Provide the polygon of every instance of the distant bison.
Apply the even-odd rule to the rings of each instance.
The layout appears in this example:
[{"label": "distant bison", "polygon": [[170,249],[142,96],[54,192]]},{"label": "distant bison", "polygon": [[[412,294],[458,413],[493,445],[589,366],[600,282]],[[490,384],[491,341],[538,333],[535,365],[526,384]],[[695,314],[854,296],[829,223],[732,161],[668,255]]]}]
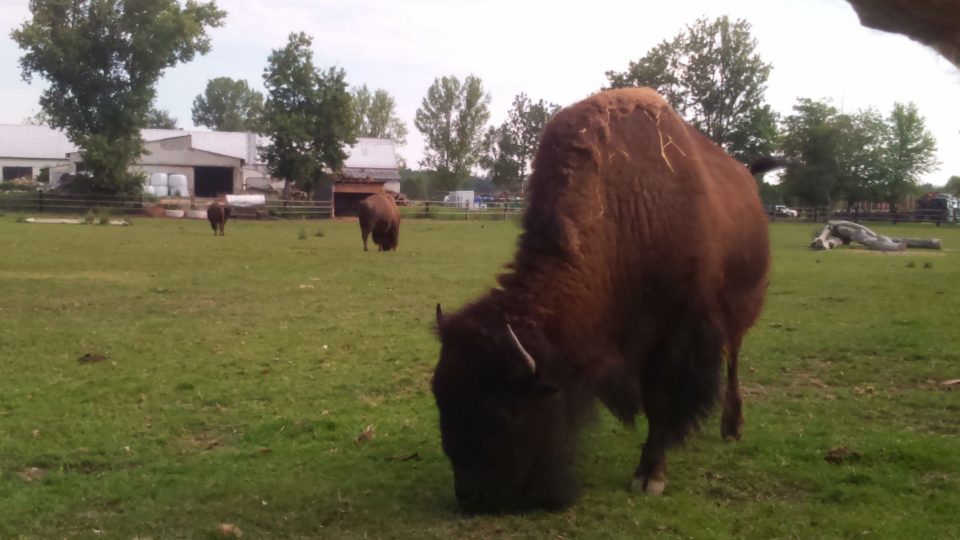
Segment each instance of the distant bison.
[{"label": "distant bison", "polygon": [[224,236],[225,234],[224,230],[226,222],[230,216],[230,207],[223,205],[218,201],[215,201],[208,206],[207,215],[209,221],[215,235]]},{"label": "distant bison", "polygon": [[368,250],[367,244],[368,236],[372,235],[373,242],[378,246],[378,251],[396,250],[399,240],[400,214],[393,198],[387,194],[378,193],[365,198],[359,205],[359,221],[361,229],[364,251]]},{"label": "distant bison", "polygon": [[574,471],[575,446],[581,426],[598,397],[621,421],[629,423],[644,412],[650,429],[631,485],[649,494],[661,494],[666,482],[665,451],[692,432],[718,399],[725,352],[727,360],[727,383],[720,429],[725,438],[739,439],[742,428],[742,401],[737,378],[737,361],[742,339],[760,313],[766,287],[769,254],[767,221],[752,173],[687,123],[651,89],[624,89],[600,93],[559,112],[546,126],[534,164],[523,233],[510,272],[499,277],[500,286],[455,314],[445,317],[437,304],[437,326],[442,347],[431,385],[439,411],[442,447],[452,463],[456,498],[466,511],[490,511],[564,507],[576,499],[578,487]]}]

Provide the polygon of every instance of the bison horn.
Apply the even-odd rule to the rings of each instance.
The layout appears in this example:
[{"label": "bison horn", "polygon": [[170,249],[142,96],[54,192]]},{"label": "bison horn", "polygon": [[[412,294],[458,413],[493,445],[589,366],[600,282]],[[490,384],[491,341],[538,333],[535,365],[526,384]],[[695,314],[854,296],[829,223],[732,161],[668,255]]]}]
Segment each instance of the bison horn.
[{"label": "bison horn", "polygon": [[436,303],[436,322],[438,327],[442,326],[443,320],[443,315],[440,303]]},{"label": "bison horn", "polygon": [[515,347],[522,355],[529,367],[531,374],[536,373],[536,364],[534,359],[525,349],[516,335],[509,323],[508,322],[507,327],[508,333]]}]

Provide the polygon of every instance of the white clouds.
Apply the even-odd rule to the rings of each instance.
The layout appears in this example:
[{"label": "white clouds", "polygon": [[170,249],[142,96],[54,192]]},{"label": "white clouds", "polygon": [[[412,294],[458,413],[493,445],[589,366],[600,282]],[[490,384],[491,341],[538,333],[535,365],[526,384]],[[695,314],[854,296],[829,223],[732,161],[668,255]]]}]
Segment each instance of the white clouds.
[{"label": "white clouds", "polygon": [[[159,86],[159,102],[188,126],[190,103],[209,79],[220,75],[246,79],[257,87],[270,50],[283,46],[289,33],[303,31],[314,37],[315,60],[320,67],[337,65],[346,69],[349,82],[389,90],[397,99],[400,113],[411,131],[404,155],[415,165],[422,151],[422,139],[413,126],[414,113],[433,78],[454,73],[461,78],[471,73],[480,76],[493,96],[492,122],[502,121],[514,96],[522,91],[533,97],[567,105],[602,87],[606,70],[622,70],[654,44],[675,34],[698,17],[728,15],[750,21],[763,58],[774,65],[767,96],[773,107],[787,114],[797,97],[829,97],[847,110],[873,106],[886,115],[895,101],[915,101],[939,141],[943,171],[931,174],[931,182],[943,182],[950,174],[960,174],[960,109],[956,98],[960,91],[960,72],[930,51],[902,37],[861,28],[853,10],[843,0],[726,0],[619,1],[611,0],[537,2],[532,0],[273,0],[221,0],[217,3],[229,13],[225,27],[211,32],[214,51],[188,65],[171,69]],[[7,105],[0,112],[0,122],[16,122],[31,113],[40,87],[27,86],[10,76],[0,81],[0,90]],[[10,28],[27,18],[27,0],[0,0],[0,26]],[[15,72],[19,52],[9,39],[1,38],[0,65],[9,73]]]}]

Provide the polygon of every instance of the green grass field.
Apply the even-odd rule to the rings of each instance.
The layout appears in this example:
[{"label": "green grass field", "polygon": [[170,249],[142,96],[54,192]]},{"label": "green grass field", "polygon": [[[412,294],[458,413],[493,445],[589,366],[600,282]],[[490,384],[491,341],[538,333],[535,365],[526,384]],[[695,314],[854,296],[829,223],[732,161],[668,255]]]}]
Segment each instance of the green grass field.
[{"label": "green grass field", "polygon": [[[604,410],[584,437],[581,462],[585,488],[581,502],[564,512],[492,517],[465,517],[455,509],[450,468],[442,452],[429,382],[439,347],[431,328],[436,301],[450,311],[485,291],[512,253],[518,229],[512,222],[405,221],[397,253],[362,252],[358,225],[350,222],[230,222],[226,238],[214,238],[206,222],[139,219],[130,227],[18,224],[10,214],[0,218],[0,538],[210,538],[219,523],[234,523],[246,538],[960,538],[960,387],[941,384],[960,377],[960,229],[890,225],[877,230],[943,238],[946,251],[890,255],[850,250],[814,254],[806,248],[814,225],[772,225],[774,267],[764,315],[746,340],[741,370],[746,399],[744,440],[734,445],[721,442],[717,414],[683,447],[671,451],[666,495],[654,499],[626,491],[646,429],[619,427]],[[87,353],[106,355],[99,363],[78,362]],[[840,448],[847,452],[833,464],[824,457]]]}]

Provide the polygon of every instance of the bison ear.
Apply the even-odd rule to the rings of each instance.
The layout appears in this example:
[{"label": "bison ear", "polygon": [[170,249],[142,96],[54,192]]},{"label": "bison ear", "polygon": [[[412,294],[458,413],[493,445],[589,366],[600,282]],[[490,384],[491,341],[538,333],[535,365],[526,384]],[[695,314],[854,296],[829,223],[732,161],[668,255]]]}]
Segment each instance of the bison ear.
[{"label": "bison ear", "polygon": [[443,322],[443,315],[440,303],[436,303],[436,320],[437,326],[438,328],[442,326]]}]

